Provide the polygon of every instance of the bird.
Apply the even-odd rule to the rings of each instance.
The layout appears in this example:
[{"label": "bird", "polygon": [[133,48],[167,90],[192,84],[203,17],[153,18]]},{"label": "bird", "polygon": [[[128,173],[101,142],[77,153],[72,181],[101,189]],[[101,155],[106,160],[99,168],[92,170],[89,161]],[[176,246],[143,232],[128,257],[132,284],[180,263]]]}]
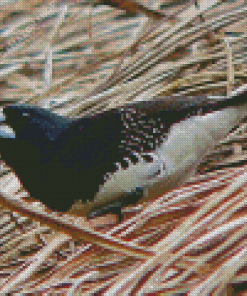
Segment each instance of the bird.
[{"label": "bird", "polygon": [[[96,114],[84,115],[78,118],[71,118],[57,114],[48,108],[20,103],[5,106],[3,110],[4,118],[0,127],[0,148],[1,158],[13,169],[23,185],[29,192],[32,197],[39,200],[53,211],[68,212],[84,215],[88,218],[110,212],[121,212],[122,205],[134,204],[141,198],[152,199],[182,185],[194,175],[199,164],[204,160],[205,156],[211,153],[223,138],[247,116],[247,85],[234,92],[229,96],[183,96],[179,95],[160,97],[154,99],[128,103],[123,106],[113,108]],[[73,206],[75,200],[82,200],[82,207],[77,208]],[[7,124],[12,130],[12,134],[5,129]]]}]

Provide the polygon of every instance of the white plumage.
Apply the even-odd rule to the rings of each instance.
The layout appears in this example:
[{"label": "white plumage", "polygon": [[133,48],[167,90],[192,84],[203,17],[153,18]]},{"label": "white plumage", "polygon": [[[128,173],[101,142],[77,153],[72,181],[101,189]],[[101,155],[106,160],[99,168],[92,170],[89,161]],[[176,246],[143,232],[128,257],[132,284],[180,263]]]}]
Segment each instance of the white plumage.
[{"label": "white plumage", "polygon": [[[176,187],[183,184],[191,178],[195,173],[197,166],[203,161],[204,157],[212,152],[217,144],[228,134],[230,130],[237,126],[244,117],[247,116],[247,104],[242,104],[234,106],[234,98],[243,95],[241,87],[241,91],[237,91],[231,98],[227,98],[230,106],[226,106],[220,110],[207,113],[194,115],[171,125],[169,132],[166,136],[162,144],[156,148],[153,152],[156,156],[152,162],[140,161],[136,164],[132,164],[126,169],[121,169],[115,172],[111,178],[104,184],[96,196],[95,201],[99,202],[108,201],[116,201],[126,194],[135,191],[136,188],[144,188],[144,197],[152,198],[159,196]],[[222,102],[222,96],[218,99]]]}]

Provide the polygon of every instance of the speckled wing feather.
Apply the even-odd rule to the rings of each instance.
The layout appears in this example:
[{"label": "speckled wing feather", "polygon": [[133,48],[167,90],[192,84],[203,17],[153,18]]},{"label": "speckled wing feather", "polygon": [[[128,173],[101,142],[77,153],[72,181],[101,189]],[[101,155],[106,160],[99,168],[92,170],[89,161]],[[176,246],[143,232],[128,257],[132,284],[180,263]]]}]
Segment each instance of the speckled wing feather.
[{"label": "speckled wing feather", "polygon": [[[221,139],[225,137],[231,128],[235,127],[243,117],[247,115],[246,106],[241,106],[246,99],[243,93],[234,98],[210,97],[171,97],[161,98],[154,101],[142,102],[136,104],[129,107],[134,114],[141,112],[154,122],[160,121],[162,128],[162,132],[158,142],[149,151],[153,155],[151,163],[144,160],[134,164],[130,163],[129,168],[119,168],[104,184],[104,185],[96,195],[95,200],[96,204],[92,206],[93,210],[97,210],[97,203],[108,202],[116,200],[124,200],[124,197],[138,188],[144,188],[144,196],[149,198],[156,197],[171,189],[184,183],[194,174],[197,167],[206,155],[211,152]],[[140,159],[144,151],[138,151]],[[123,109],[128,111],[128,107]],[[130,130],[131,124],[128,127]]]},{"label": "speckled wing feather", "polygon": [[16,139],[0,139],[0,151],[4,160],[13,167],[25,187],[33,197],[39,199],[54,210],[65,211],[73,204],[74,200],[91,201],[87,206],[87,214],[115,202],[126,203],[135,201],[135,193],[143,192],[148,198],[159,195],[184,182],[193,174],[197,166],[205,155],[210,152],[219,141],[223,137],[246,115],[246,107],[241,105],[246,101],[245,91],[241,91],[229,98],[215,97],[187,97],[177,96],[157,98],[152,101],[136,102],[95,115],[83,117],[79,119],[71,120],[42,108],[23,105],[18,107],[10,106],[5,109],[7,121],[16,131]]}]

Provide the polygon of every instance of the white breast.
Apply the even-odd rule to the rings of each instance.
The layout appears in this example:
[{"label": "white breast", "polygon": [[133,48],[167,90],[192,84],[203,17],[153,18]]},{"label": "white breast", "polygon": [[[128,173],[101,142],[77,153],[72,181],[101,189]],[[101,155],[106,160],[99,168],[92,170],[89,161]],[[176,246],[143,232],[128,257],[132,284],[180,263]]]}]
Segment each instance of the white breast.
[{"label": "white breast", "polygon": [[[193,116],[172,126],[166,140],[162,145],[155,150],[156,158],[153,163],[141,162],[135,165],[131,165],[126,170],[122,169],[118,171],[105,183],[96,196],[95,200],[108,202],[116,200],[127,193],[134,191],[136,187],[145,187],[144,196],[151,198],[158,196],[173,188],[186,182],[194,173],[197,167],[206,155],[210,153],[215,147],[229,132],[233,128],[238,125],[242,118],[247,116],[247,105],[243,106],[233,107],[219,111],[216,111],[203,116]],[[157,173],[161,170],[160,174]]]},{"label": "white breast", "polygon": [[201,163],[205,156],[212,152],[217,144],[223,139],[224,139],[231,129],[238,125],[241,120],[247,115],[247,105],[242,106],[227,108],[223,110],[210,113],[203,116],[193,116],[179,123],[174,124],[171,128],[167,140],[155,151],[165,164],[165,169],[162,174],[155,178],[152,185],[147,187],[144,193],[147,196],[151,198],[162,194],[166,191],[183,184],[194,175],[197,166]]}]

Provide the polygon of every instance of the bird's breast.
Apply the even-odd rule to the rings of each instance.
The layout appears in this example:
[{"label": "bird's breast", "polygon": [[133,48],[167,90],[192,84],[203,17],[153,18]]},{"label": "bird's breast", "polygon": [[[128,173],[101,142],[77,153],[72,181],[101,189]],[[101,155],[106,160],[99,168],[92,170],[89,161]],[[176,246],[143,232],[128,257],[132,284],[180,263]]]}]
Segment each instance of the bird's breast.
[{"label": "bird's breast", "polygon": [[[169,131],[155,149],[152,150],[153,155],[155,155],[154,159],[150,164],[145,161],[130,165],[127,169],[120,169],[114,173],[110,179],[106,181],[96,196],[96,200],[110,200],[135,190],[135,188],[145,188],[144,193],[150,197],[154,197],[174,188],[175,187],[186,182],[195,172],[198,165],[207,154],[211,152],[214,148],[229,132],[234,126],[238,125],[240,121],[247,113],[247,106],[232,107],[202,115],[192,116],[175,123],[169,123]],[[166,124],[164,117],[162,123]]]}]

